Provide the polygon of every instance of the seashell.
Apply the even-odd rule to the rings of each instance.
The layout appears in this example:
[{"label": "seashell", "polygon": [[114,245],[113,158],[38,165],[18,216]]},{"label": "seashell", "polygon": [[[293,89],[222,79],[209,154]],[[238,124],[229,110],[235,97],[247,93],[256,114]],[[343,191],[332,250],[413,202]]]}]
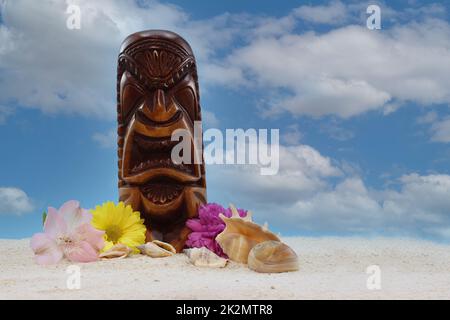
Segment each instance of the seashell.
[{"label": "seashell", "polygon": [[221,268],[226,266],[227,259],[221,257],[215,254],[215,253],[204,247],[200,248],[185,249],[184,252],[188,257],[191,263],[196,266],[201,267]]},{"label": "seashell", "polygon": [[176,252],[176,250],[171,244],[157,240],[153,240],[152,242],[148,242],[145,244],[137,247],[141,252],[141,253],[149,256],[153,258],[166,257],[174,255]]},{"label": "seashell", "polygon": [[229,218],[220,213],[219,217],[225,222],[225,228],[215,239],[230,260],[241,263],[247,263],[249,253],[252,248],[259,243],[271,240],[279,241],[279,238],[274,234],[268,230],[267,224],[262,227],[251,220],[251,212],[249,211],[246,217],[241,218],[236,208],[232,204],[230,207],[233,215]]},{"label": "seashell", "polygon": [[132,252],[132,249],[127,246],[123,244],[118,243],[108,250],[104,252],[99,255],[99,258],[107,259],[111,259],[115,258],[120,259],[128,257]]},{"label": "seashell", "polygon": [[283,243],[276,241],[267,241],[257,244],[250,252],[248,258],[248,267],[256,272],[265,273],[276,273],[292,271],[297,271],[299,268],[298,258],[295,252],[290,247]]}]

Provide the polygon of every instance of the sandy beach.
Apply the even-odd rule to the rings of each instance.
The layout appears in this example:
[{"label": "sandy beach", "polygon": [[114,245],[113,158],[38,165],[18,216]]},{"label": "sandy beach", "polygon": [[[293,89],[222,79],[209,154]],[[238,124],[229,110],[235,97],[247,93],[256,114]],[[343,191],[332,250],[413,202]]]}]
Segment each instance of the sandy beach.
[{"label": "sandy beach", "polygon": [[[105,261],[79,265],[81,269],[81,289],[68,289],[66,283],[69,276],[66,272],[70,263],[66,262],[53,266],[44,267],[35,264],[29,245],[29,239],[17,240],[0,240],[0,299],[220,299],[224,300],[241,299],[450,299],[450,246],[416,240],[377,238],[369,240],[358,238],[296,238],[283,238],[297,253],[300,261],[300,271],[280,274],[258,274],[239,264],[229,263],[226,268],[220,269],[199,268],[190,264],[186,256],[182,254],[166,258],[154,259],[140,255],[121,260]],[[367,266],[378,265],[381,271],[381,290],[371,290],[367,289],[367,280],[370,275],[366,273]]]}]

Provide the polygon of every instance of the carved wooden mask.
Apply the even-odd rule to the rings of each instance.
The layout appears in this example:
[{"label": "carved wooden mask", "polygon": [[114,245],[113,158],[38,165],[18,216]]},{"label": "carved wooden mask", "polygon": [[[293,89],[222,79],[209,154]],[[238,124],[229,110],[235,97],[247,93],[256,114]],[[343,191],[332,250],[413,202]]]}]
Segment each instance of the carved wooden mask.
[{"label": "carved wooden mask", "polygon": [[196,63],[191,49],[188,43],[178,35],[169,31],[149,30],[130,35],[123,41],[118,60],[118,79],[117,83],[118,99],[118,140],[119,196],[120,200],[132,206],[134,210],[140,211],[147,227],[147,242],[156,239],[171,243],[179,251],[183,249],[185,241],[190,231],[185,224],[187,219],[197,216],[198,206],[206,202],[206,189],[204,164],[194,164],[193,158],[190,164],[174,164],[171,158],[171,150],[178,142],[170,140],[173,131],[180,128],[190,130],[193,154],[195,153],[193,121],[201,121]]}]

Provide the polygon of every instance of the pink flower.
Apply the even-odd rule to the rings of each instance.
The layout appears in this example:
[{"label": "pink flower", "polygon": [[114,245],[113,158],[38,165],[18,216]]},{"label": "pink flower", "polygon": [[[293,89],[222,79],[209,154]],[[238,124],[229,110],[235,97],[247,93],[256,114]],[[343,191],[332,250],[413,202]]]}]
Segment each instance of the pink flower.
[{"label": "pink flower", "polygon": [[[185,246],[192,247],[205,247],[214,252],[219,256],[226,257],[218,243],[215,241],[216,236],[224,230],[225,224],[219,216],[221,212],[227,217],[231,217],[232,214],[231,209],[224,209],[221,205],[214,203],[211,203],[200,206],[199,210],[199,217],[194,219],[189,219],[186,224],[192,231],[189,235]],[[245,217],[248,212],[239,208],[238,210],[240,217]]]},{"label": "pink flower", "polygon": [[104,247],[104,242],[103,238],[104,232],[96,229],[90,224],[92,216],[87,210],[80,208],[79,201],[68,201],[58,210],[52,207],[48,207],[48,213],[44,225],[44,233],[38,233],[33,236],[31,240],[30,245],[35,254],[35,260],[38,264],[47,265],[57,263],[65,257],[73,262],[90,262],[98,260],[99,251]]}]

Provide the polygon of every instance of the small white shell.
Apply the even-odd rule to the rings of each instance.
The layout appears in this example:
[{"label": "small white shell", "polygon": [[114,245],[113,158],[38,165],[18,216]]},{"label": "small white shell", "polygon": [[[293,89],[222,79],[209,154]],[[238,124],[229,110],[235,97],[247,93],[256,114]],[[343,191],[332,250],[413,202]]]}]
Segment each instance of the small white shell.
[{"label": "small white shell", "polygon": [[167,257],[175,254],[176,250],[171,244],[167,243],[157,240],[153,240],[152,242],[148,242],[145,244],[137,247],[141,252],[141,253],[149,256],[153,258]]},{"label": "small white shell", "polygon": [[185,249],[184,251],[193,265],[200,267],[221,268],[225,267],[227,263],[227,259],[221,257],[215,254],[215,253],[204,247],[200,248]]},{"label": "small white shell", "polygon": [[293,271],[297,271],[299,268],[298,258],[295,252],[287,245],[278,241],[265,241],[254,246],[250,252],[248,258],[248,267],[256,272],[265,273],[276,273]]},{"label": "small white shell", "polygon": [[123,244],[118,243],[108,250],[100,254],[99,257],[105,259],[111,259],[115,258],[120,259],[128,257],[132,252],[132,249],[127,246]]}]

